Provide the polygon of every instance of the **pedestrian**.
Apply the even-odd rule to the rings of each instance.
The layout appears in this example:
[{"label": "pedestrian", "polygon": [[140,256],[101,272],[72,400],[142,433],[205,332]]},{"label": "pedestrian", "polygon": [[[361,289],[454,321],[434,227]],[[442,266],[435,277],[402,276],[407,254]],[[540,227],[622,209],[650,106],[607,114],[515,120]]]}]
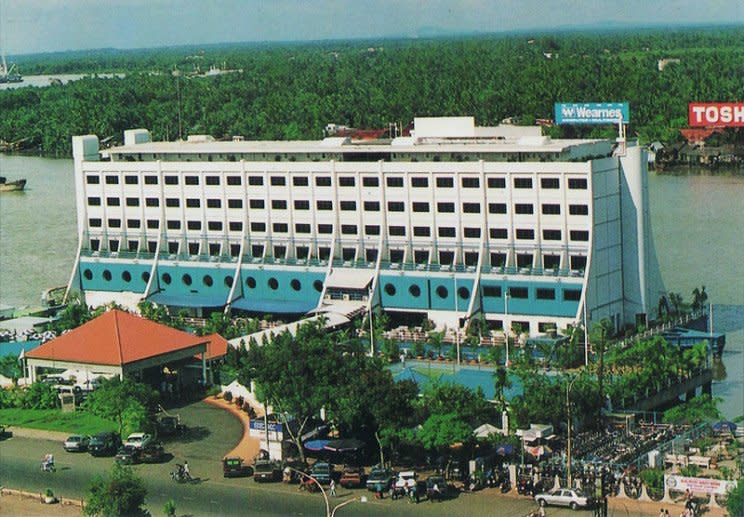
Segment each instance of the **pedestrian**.
[{"label": "pedestrian", "polygon": [[661,508],[659,514],[659,516],[657,517],[665,517],[665,509],[663,508]]},{"label": "pedestrian", "polygon": [[188,461],[184,461],[183,472],[186,479],[190,480],[192,479],[189,468]]},{"label": "pedestrian", "polygon": [[545,510],[543,506],[540,506],[538,512],[538,517],[545,517],[546,513],[545,514]]},{"label": "pedestrian", "polygon": [[329,487],[330,491],[330,495],[333,497],[336,497],[336,488],[335,481],[332,479],[331,479]]}]

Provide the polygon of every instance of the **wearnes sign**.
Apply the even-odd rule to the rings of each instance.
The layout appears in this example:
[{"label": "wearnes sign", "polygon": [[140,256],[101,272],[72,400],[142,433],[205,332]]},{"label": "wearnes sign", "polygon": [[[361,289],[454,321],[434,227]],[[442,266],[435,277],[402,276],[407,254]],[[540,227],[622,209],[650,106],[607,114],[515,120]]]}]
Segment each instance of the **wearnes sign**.
[{"label": "wearnes sign", "polygon": [[735,127],[739,127],[744,126],[744,103],[689,103],[689,126],[694,127],[718,126]]},{"label": "wearnes sign", "polygon": [[624,124],[630,122],[629,103],[555,103],[554,107],[556,124],[615,124],[619,123],[621,119]]}]

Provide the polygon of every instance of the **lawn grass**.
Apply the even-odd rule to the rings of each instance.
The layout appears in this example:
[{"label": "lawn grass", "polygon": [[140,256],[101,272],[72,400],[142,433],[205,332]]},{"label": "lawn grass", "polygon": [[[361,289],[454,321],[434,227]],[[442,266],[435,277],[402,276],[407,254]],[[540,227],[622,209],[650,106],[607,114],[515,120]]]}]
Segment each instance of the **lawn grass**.
[{"label": "lawn grass", "polygon": [[117,431],[116,423],[91,414],[85,411],[65,412],[55,409],[13,409],[0,409],[0,425],[11,427],[23,427],[42,430],[65,432],[72,434],[81,434],[90,435],[104,431]]}]

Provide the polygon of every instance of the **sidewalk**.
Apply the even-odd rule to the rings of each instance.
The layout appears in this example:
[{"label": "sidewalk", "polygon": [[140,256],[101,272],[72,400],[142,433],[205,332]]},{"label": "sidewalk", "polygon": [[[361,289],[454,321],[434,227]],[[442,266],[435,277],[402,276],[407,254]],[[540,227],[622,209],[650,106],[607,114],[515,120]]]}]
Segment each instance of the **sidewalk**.
[{"label": "sidewalk", "polygon": [[48,440],[63,443],[71,433],[42,430],[21,427],[11,426],[6,426],[6,433],[9,433],[13,436],[41,440]]},{"label": "sidewalk", "polygon": [[243,435],[240,440],[232,450],[225,455],[225,457],[232,456],[237,456],[243,459],[247,463],[251,463],[258,454],[260,449],[260,441],[254,438],[249,435],[249,427],[250,419],[248,415],[234,405],[221,398],[208,397],[202,401],[225,410],[229,412],[241,421],[243,428]]}]

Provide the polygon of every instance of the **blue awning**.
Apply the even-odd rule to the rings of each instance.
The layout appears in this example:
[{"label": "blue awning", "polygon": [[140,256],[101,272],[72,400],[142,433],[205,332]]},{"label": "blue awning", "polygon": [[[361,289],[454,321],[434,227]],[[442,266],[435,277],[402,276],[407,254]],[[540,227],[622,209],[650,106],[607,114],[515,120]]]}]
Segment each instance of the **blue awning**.
[{"label": "blue awning", "polygon": [[282,300],[271,300],[255,298],[248,298],[242,297],[232,302],[232,307],[243,310],[253,312],[284,314],[293,314],[306,313],[317,306],[317,301],[307,300],[296,301]]},{"label": "blue awning", "polygon": [[196,295],[171,295],[161,292],[150,295],[147,300],[157,304],[182,307],[223,307],[225,304],[225,295],[218,296]]}]

